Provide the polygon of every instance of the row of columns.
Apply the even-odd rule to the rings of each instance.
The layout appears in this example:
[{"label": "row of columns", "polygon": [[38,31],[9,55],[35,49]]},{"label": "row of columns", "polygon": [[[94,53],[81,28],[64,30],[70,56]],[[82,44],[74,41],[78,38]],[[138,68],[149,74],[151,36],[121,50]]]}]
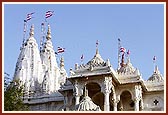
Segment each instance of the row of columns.
[{"label": "row of columns", "polygon": [[[110,101],[109,99],[111,91],[112,88],[113,98],[113,110],[116,111],[117,111],[117,107],[119,100],[116,99],[116,95],[114,87],[112,84],[112,78],[110,77],[105,77],[103,85],[101,88],[102,91],[104,95],[104,111],[110,111]],[[142,103],[142,96],[141,99],[138,98],[140,92],[138,92],[138,90],[135,86],[135,94],[134,105],[134,109],[135,111],[139,111],[140,110],[139,103],[141,100],[141,105]],[[74,86],[75,87],[74,92],[75,98],[76,102],[75,100],[75,105],[78,105],[80,100],[80,96],[79,87],[77,83],[77,81]]]}]

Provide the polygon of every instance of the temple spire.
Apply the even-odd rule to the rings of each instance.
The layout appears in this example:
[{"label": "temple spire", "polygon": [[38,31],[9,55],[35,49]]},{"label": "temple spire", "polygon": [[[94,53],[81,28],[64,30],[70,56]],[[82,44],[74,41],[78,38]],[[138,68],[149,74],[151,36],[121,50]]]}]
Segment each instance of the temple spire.
[{"label": "temple spire", "polygon": [[99,51],[97,47],[96,50],[96,55],[99,54]]},{"label": "temple spire", "polygon": [[97,39],[96,44],[96,55],[95,56],[99,54],[98,45],[99,43]]},{"label": "temple spire", "polygon": [[157,74],[159,73],[158,66],[156,64],[155,67],[154,73],[158,73]]},{"label": "temple spire", "polygon": [[60,62],[60,68],[64,68],[64,59],[65,58],[61,57]]},{"label": "temple spire", "polygon": [[34,35],[34,25],[32,25],[30,31],[29,35],[31,36],[29,37],[33,37]]},{"label": "temple spire", "polygon": [[50,25],[48,25],[48,29],[46,39],[49,40],[51,39],[51,32]]},{"label": "temple spire", "polygon": [[156,70],[156,56],[153,57],[153,61],[154,73]]}]

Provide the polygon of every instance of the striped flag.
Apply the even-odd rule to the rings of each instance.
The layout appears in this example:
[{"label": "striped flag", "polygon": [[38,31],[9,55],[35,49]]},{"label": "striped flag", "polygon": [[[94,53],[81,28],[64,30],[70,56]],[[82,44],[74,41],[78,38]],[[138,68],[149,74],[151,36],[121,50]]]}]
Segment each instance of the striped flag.
[{"label": "striped flag", "polygon": [[34,12],[32,13],[27,14],[27,17],[25,21],[27,22],[28,21],[31,19],[32,19],[32,14],[34,14]]},{"label": "striped flag", "polygon": [[61,53],[65,52],[65,48],[58,47],[57,52],[57,53]]},{"label": "striped flag", "polygon": [[52,16],[54,12],[55,11],[47,11],[45,15],[45,18],[48,18]]},{"label": "striped flag", "polygon": [[121,52],[125,53],[125,49],[126,50],[123,46],[122,48],[121,46],[120,51]]}]

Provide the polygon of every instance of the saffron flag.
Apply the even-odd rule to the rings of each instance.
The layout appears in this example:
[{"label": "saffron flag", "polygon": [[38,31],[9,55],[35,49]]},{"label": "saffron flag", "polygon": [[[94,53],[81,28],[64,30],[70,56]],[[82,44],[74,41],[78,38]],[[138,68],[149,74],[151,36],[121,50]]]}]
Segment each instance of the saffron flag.
[{"label": "saffron flag", "polygon": [[126,50],[123,46],[122,48],[121,46],[120,51],[121,52],[125,53],[125,49]]},{"label": "saffron flag", "polygon": [[58,47],[57,51],[59,51],[56,53],[61,53],[65,52],[65,48]]},{"label": "saffron flag", "polygon": [[54,12],[55,11],[47,11],[45,15],[45,18],[48,18],[52,16]]},{"label": "saffron flag", "polygon": [[34,12],[32,13],[27,14],[26,22],[30,20],[31,18],[32,20],[32,14],[34,14]]}]

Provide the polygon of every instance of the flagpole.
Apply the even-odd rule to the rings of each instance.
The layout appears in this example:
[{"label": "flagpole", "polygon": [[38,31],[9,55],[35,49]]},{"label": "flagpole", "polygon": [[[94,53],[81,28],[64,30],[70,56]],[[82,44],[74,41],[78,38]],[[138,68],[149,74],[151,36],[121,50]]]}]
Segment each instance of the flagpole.
[{"label": "flagpole", "polygon": [[120,59],[121,55],[120,54],[121,42],[120,38],[118,38],[118,70],[120,66]]},{"label": "flagpole", "polygon": [[154,56],[153,59],[153,64],[154,72],[155,72],[156,60],[156,56]]},{"label": "flagpole", "polygon": [[44,34],[45,26],[44,28],[44,23],[42,21],[41,26],[41,32],[40,45],[40,52],[41,52],[44,42],[44,36],[45,38]]},{"label": "flagpole", "polygon": [[23,37],[22,46],[23,48],[25,40],[26,34],[26,32],[27,22],[28,21],[24,20],[24,24]]},{"label": "flagpole", "polygon": [[27,24],[28,21],[32,19],[32,15],[36,12],[32,12],[32,13],[27,14],[27,16],[25,20],[24,21],[24,28],[23,32],[24,31],[23,35],[22,48],[24,46],[26,34]]},{"label": "flagpole", "polygon": [[84,57],[82,53],[81,60],[81,64],[82,66],[83,62]]}]

